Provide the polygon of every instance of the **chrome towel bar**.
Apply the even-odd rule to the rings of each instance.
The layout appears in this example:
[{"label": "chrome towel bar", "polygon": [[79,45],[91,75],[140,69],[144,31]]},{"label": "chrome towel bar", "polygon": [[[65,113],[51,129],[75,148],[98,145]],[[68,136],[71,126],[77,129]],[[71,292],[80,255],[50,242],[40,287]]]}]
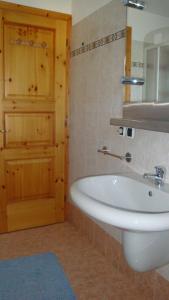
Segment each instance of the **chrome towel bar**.
[{"label": "chrome towel bar", "polygon": [[126,162],[131,162],[132,158],[131,154],[128,152],[123,156],[122,156],[115,154],[111,153],[107,148],[108,147],[104,146],[102,148],[97,150],[97,152],[101,153],[105,155],[108,155],[121,160],[126,160]]}]

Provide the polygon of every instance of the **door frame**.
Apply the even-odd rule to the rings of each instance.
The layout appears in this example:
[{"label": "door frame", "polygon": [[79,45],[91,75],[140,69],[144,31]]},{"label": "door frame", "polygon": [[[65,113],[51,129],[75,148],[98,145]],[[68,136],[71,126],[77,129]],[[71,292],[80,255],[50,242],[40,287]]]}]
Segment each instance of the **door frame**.
[{"label": "door frame", "polygon": [[[70,92],[69,87],[69,77],[70,55],[71,51],[70,46],[70,42],[72,23],[72,16],[69,14],[47,10],[45,9],[35,8],[23,5],[2,1],[0,0],[0,9],[6,11],[10,11],[14,13],[18,13],[18,12],[22,13],[31,14],[35,16],[39,16],[44,17],[51,19],[62,20],[66,21],[67,28],[66,29],[66,73],[65,94],[66,92],[65,101],[65,105],[66,109],[65,114],[65,130],[64,134],[65,138],[65,164],[64,175],[65,181],[64,179],[65,193],[65,202],[66,202],[67,198],[68,194],[68,173],[69,159],[68,155],[69,137],[69,130],[68,126],[69,114],[69,96]],[[65,204],[65,217],[66,219],[67,207],[66,203]],[[0,53],[2,53],[2,51],[0,48]]]}]

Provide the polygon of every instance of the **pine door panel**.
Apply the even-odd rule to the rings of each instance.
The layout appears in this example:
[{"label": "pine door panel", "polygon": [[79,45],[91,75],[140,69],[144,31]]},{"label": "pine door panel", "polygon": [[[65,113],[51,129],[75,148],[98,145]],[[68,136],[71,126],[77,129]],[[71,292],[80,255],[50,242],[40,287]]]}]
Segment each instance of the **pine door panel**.
[{"label": "pine door panel", "polygon": [[68,62],[68,49],[67,42],[69,22],[65,18],[55,19],[17,11],[17,7],[14,11],[0,10],[0,85],[0,198],[0,232],[11,231],[64,221],[64,207],[66,182],[65,178],[66,168],[65,164],[67,140],[65,120],[67,116],[67,107],[66,102],[67,98]]},{"label": "pine door panel", "polygon": [[54,113],[5,113],[5,144],[7,148],[14,147],[32,146],[47,145],[54,145],[54,127],[55,123],[54,118]]},{"label": "pine door panel", "polygon": [[53,49],[55,49],[55,31],[51,29],[47,29],[34,26],[16,24],[14,23],[4,23],[4,42],[5,64],[4,68],[5,78],[5,98],[20,99],[44,99],[53,97],[54,91],[54,53]]},{"label": "pine door panel", "polygon": [[[9,204],[7,208],[8,227],[8,231],[12,231],[26,228],[40,226],[46,224],[51,224],[56,222],[56,204],[54,199],[39,199],[35,201],[33,200],[22,202],[18,202],[13,204]],[[63,221],[63,219],[60,214],[60,220],[58,219],[59,221]]]},{"label": "pine door panel", "polygon": [[54,185],[52,180],[53,178],[54,167],[54,163],[53,158],[42,158],[38,159],[13,160],[6,162],[6,184],[7,190],[8,196],[7,194],[8,203],[18,202],[35,199],[43,199],[50,198],[54,197]]}]

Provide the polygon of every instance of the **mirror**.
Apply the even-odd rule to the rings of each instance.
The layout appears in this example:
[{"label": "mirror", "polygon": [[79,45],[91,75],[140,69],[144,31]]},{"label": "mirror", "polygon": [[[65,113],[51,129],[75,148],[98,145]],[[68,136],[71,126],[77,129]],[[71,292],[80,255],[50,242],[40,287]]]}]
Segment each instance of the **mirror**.
[{"label": "mirror", "polygon": [[[169,0],[147,0],[143,1],[139,0],[123,0],[124,4],[131,6],[127,8],[127,19],[126,42],[125,78],[134,78],[139,79],[133,85],[125,84],[124,89],[124,118],[133,119],[146,119],[165,121],[169,121]],[[131,7],[133,3],[137,4],[141,3],[142,7],[138,9]]]}]

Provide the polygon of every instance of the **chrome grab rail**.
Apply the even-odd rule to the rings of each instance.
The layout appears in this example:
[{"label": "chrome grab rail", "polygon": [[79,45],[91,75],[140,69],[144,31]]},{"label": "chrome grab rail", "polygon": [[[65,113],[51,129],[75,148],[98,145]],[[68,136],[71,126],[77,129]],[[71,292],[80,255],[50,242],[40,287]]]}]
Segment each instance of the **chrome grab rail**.
[{"label": "chrome grab rail", "polygon": [[134,77],[122,76],[121,79],[121,83],[123,84],[138,85],[144,85],[145,81],[144,78]]},{"label": "chrome grab rail", "polygon": [[98,149],[97,152],[102,153],[105,155],[108,155],[121,160],[126,160],[126,162],[131,162],[132,158],[131,154],[128,152],[123,156],[122,156],[115,154],[111,153],[107,148],[106,146],[103,146],[102,149]]},{"label": "chrome grab rail", "polygon": [[123,4],[126,6],[142,10],[145,8],[145,1],[141,0],[123,0]]}]

